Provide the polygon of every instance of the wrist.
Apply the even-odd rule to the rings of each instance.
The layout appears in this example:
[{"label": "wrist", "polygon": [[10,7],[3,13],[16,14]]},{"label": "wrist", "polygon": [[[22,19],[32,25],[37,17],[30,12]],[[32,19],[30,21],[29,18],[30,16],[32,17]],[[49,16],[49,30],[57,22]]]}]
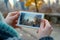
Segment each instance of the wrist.
[{"label": "wrist", "polygon": [[10,23],[9,19],[4,19],[4,20],[7,24],[11,25],[11,21]]},{"label": "wrist", "polygon": [[40,32],[39,34],[38,32],[38,39],[45,37],[48,37],[51,36]]}]

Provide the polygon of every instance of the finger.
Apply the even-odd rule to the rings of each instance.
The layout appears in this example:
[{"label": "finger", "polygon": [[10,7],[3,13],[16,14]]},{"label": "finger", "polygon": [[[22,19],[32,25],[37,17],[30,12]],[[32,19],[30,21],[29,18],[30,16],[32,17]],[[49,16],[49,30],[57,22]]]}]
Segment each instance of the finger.
[{"label": "finger", "polygon": [[45,28],[46,29],[51,29],[51,27],[52,27],[48,21],[49,20],[45,20],[45,25],[46,23]]},{"label": "finger", "polygon": [[12,24],[12,25],[16,25],[18,23],[14,21]]},{"label": "finger", "polygon": [[18,22],[18,20],[15,21]]},{"label": "finger", "polygon": [[18,21],[16,20],[14,22],[16,25]]},{"label": "finger", "polygon": [[37,31],[38,34],[39,30],[43,29],[45,26],[45,19],[42,19],[40,25],[40,27]]},{"label": "finger", "polygon": [[13,21],[12,25],[14,28],[18,28],[17,23],[17,21]]},{"label": "finger", "polygon": [[51,26],[48,20],[44,19],[45,21],[45,26]]},{"label": "finger", "polygon": [[10,16],[12,16],[17,14],[19,12],[11,12],[7,15]]},{"label": "finger", "polygon": [[44,23],[45,25],[44,20],[41,20],[40,28],[39,28],[37,32],[38,34],[39,30],[43,29],[44,27]]},{"label": "finger", "polygon": [[44,28],[45,22],[45,20],[43,18],[41,21],[40,28]]}]

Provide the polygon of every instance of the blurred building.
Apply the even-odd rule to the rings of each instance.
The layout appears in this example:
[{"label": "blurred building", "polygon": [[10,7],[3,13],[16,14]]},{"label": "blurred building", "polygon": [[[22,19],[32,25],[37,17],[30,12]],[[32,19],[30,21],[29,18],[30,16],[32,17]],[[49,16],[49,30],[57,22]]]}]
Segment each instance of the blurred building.
[{"label": "blurred building", "polygon": [[59,0],[56,0],[56,4],[59,4]]},{"label": "blurred building", "polygon": [[48,5],[50,8],[50,0],[48,0]]},{"label": "blurred building", "polygon": [[4,2],[7,8],[8,8],[8,4],[7,6],[9,0],[4,0]]},{"label": "blurred building", "polygon": [[0,0],[0,11],[3,13],[7,11],[6,4],[5,6],[4,0]]}]

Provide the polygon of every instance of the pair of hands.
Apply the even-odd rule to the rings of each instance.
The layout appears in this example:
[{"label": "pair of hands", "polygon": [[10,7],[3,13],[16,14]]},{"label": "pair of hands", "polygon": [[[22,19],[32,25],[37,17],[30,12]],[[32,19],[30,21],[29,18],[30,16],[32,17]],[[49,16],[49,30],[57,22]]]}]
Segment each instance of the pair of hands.
[{"label": "pair of hands", "polygon": [[[41,24],[37,34],[38,34],[39,39],[40,38],[48,36],[50,36],[51,33],[53,29],[48,21],[49,20],[43,19],[41,22]],[[19,12],[10,12],[12,13],[8,13],[7,17],[5,19],[6,23],[14,27],[14,28],[18,28],[20,27],[16,26],[19,14]],[[20,29],[22,29],[21,26]]]}]

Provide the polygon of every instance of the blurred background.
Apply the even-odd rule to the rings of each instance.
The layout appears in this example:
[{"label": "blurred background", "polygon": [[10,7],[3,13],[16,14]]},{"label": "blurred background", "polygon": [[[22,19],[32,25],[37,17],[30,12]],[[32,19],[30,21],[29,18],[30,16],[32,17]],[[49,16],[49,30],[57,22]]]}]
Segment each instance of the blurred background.
[{"label": "blurred background", "polygon": [[[52,26],[53,28],[54,26],[54,28],[53,32],[51,36],[56,40],[59,40],[60,38],[60,0],[0,0],[0,10],[5,18],[9,12],[18,11],[26,11],[33,12],[44,13],[45,14],[45,18],[49,20]],[[37,34],[33,35],[36,31],[36,29],[27,28],[23,28],[23,31],[22,31],[18,29],[15,29],[20,33],[22,34],[20,34],[24,39],[25,40],[38,40],[36,39],[36,35]],[[28,30],[28,31],[27,32],[27,30]]]}]

